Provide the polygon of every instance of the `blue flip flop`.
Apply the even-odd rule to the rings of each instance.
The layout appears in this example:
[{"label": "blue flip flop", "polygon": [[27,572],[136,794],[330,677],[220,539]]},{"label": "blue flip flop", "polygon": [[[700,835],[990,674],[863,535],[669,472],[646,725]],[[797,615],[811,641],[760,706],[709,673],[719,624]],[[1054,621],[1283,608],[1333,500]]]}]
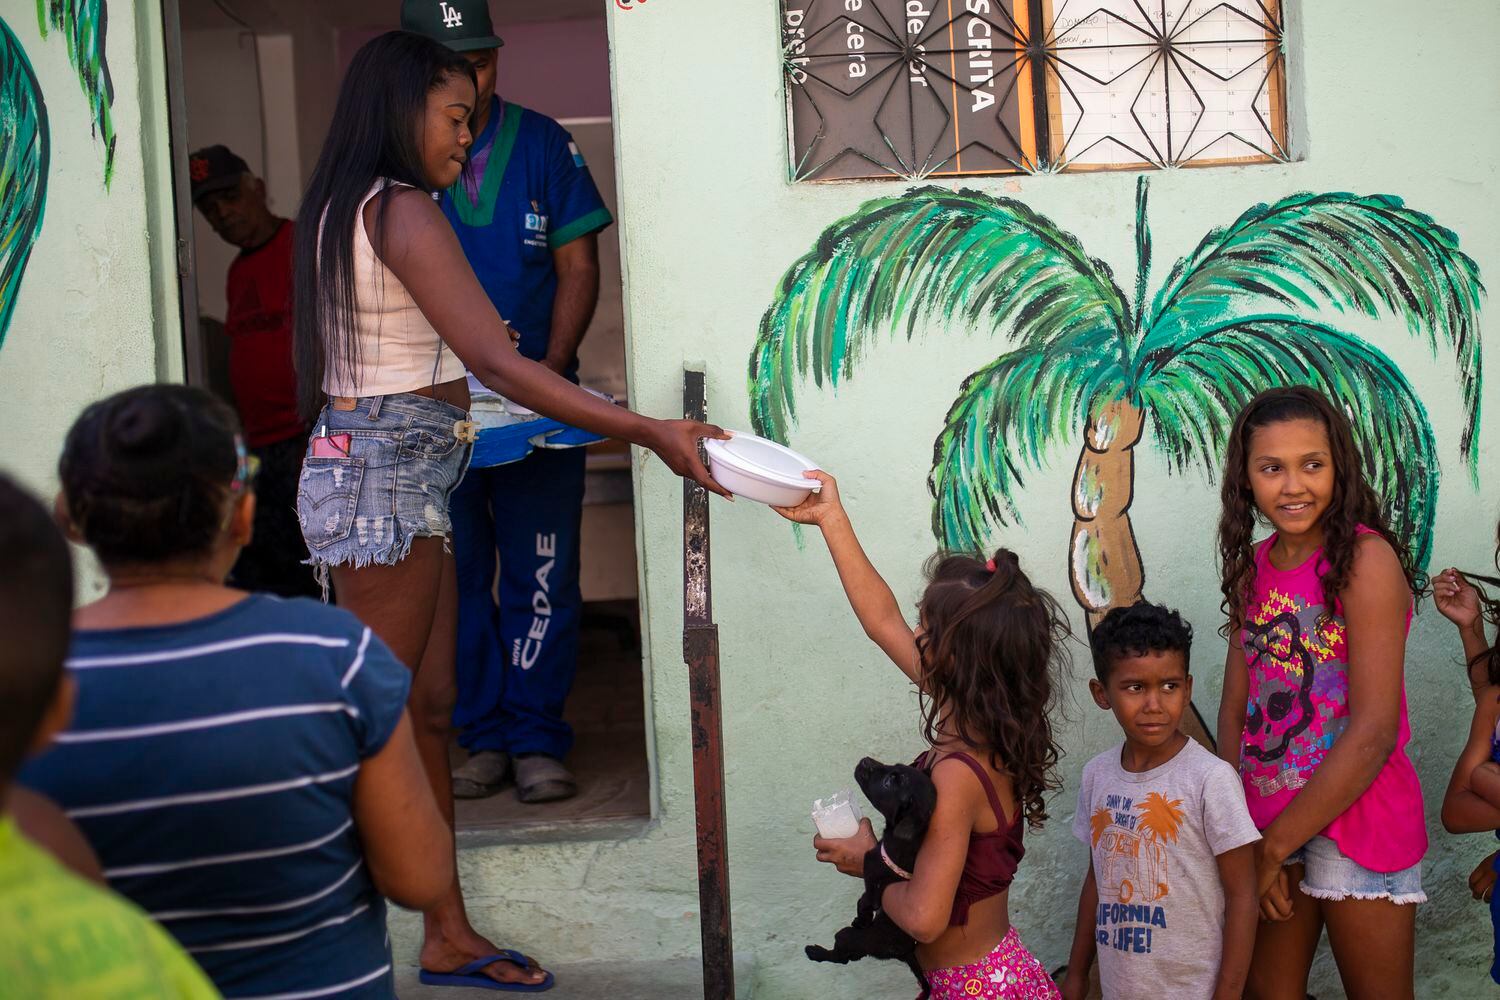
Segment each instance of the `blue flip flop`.
[{"label": "blue flip flop", "polygon": [[555,985],[555,978],[551,972],[546,972],[544,980],[538,983],[499,982],[481,974],[481,970],[499,961],[508,961],[524,969],[530,967],[530,959],[519,952],[507,949],[474,960],[449,973],[437,973],[422,969],[419,974],[419,980],[423,985],[460,987],[498,991],[532,993],[550,990]]}]

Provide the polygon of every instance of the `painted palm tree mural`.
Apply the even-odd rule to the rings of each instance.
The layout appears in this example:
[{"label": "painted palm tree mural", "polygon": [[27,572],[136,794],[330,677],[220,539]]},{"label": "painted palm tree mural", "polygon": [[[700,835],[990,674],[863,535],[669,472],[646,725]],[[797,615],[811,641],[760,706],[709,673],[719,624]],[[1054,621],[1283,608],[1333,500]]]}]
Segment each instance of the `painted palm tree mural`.
[{"label": "painted palm tree mural", "polygon": [[6,23],[0,19],[0,347],[4,342],[15,306],[17,294],[43,221],[49,164],[49,138],[46,108],[37,79],[22,45]]},{"label": "painted palm tree mural", "polygon": [[107,188],[112,178],[116,144],[116,134],[112,114],[114,92],[106,54],[108,16],[106,0],[37,0],[38,21],[42,37],[46,39],[50,29],[58,31],[65,39],[68,56],[89,106],[92,133],[103,143],[105,152],[104,177]]},{"label": "painted palm tree mural", "polygon": [[[0,348],[10,325],[20,286],[44,218],[50,161],[49,124],[44,96],[25,49],[9,25],[0,18]],[[112,111],[114,94],[106,56],[107,8],[105,0],[38,0],[36,7],[39,30],[45,40],[51,27],[65,37],[68,56],[89,106],[91,129],[104,145],[104,181],[107,189],[112,177],[116,140]]]},{"label": "painted palm tree mural", "polygon": [[991,531],[1021,522],[1016,500],[1028,474],[1048,466],[1058,445],[1075,440],[1079,447],[1071,499],[1075,519],[1066,560],[1072,589],[1092,626],[1109,608],[1141,599],[1145,574],[1130,520],[1137,448],[1148,430],[1174,475],[1195,466],[1213,479],[1235,413],[1253,393],[1276,384],[1310,383],[1343,405],[1354,421],[1375,486],[1390,503],[1393,523],[1424,565],[1431,551],[1439,471],[1436,437],[1414,388],[1388,356],[1339,326],[1344,313],[1395,319],[1412,336],[1453,355],[1464,416],[1457,446],[1477,486],[1481,353],[1476,318],[1483,289],[1477,268],[1448,229],[1391,195],[1301,194],[1249,209],[1229,226],[1212,230],[1150,295],[1151,243],[1144,176],[1136,193],[1136,279],[1133,297],[1118,286],[1107,263],[1087,255],[1075,238],[1021,202],[932,186],[872,202],[826,229],[815,247],[789,269],[763,319],[750,364],[751,418],[757,432],[785,442],[796,422],[796,393],[808,380],[821,389],[852,379],[882,336],[915,337],[925,324],[996,338],[1007,350],[963,382],[935,445],[930,481],[933,533],[946,548],[983,550]]}]

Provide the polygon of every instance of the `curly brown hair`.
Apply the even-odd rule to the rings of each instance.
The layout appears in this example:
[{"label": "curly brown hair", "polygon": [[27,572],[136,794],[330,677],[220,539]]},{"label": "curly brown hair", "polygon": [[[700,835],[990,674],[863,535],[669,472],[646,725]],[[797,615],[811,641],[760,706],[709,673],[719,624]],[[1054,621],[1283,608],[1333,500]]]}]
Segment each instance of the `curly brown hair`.
[{"label": "curly brown hair", "polygon": [[1217,530],[1221,574],[1222,609],[1227,618],[1220,633],[1232,637],[1242,625],[1256,572],[1252,532],[1266,517],[1255,506],[1248,468],[1250,441],[1256,431],[1277,423],[1306,419],[1323,425],[1329,439],[1335,485],[1329,505],[1322,515],[1323,555],[1327,568],[1321,575],[1325,615],[1332,615],[1338,596],[1351,577],[1360,525],[1375,531],[1393,547],[1414,598],[1425,591],[1407,545],[1390,531],[1384,504],[1369,484],[1363,472],[1364,457],[1356,443],[1348,417],[1323,394],[1307,386],[1288,386],[1263,391],[1250,400],[1238,415],[1228,440],[1221,491],[1222,511]]},{"label": "curly brown hair", "polygon": [[921,702],[924,737],[934,746],[945,735],[987,750],[993,767],[1011,777],[1019,806],[1032,828],[1039,828],[1047,817],[1046,795],[1062,786],[1055,772],[1061,753],[1049,718],[1059,689],[1052,672],[1065,662],[1070,628],[1055,599],[1031,583],[1013,552],[1001,548],[988,564],[970,555],[938,553],[927,566],[927,586],[919,605],[924,632],[918,639],[924,681]]}]

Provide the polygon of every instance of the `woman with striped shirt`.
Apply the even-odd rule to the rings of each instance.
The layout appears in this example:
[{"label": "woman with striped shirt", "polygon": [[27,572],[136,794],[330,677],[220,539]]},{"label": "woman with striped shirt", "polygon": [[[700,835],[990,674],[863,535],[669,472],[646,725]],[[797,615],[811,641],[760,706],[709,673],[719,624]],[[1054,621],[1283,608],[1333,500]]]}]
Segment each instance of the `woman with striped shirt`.
[{"label": "woman with striped shirt", "polygon": [[452,882],[452,840],[421,767],[405,706],[411,675],[367,628],[349,613],[308,600],[286,600],[227,588],[223,581],[249,536],[254,516],[253,470],[231,410],[199,389],[161,385],[129,390],[89,407],[70,431],[60,465],[59,518],[96,554],[110,580],[106,595],[76,612],[68,666],[78,685],[75,719],[50,751],[21,773],[20,781],[56,800],[89,838],[111,885],[170,930],[228,998],[394,998],[383,897],[418,910],[435,905]]}]

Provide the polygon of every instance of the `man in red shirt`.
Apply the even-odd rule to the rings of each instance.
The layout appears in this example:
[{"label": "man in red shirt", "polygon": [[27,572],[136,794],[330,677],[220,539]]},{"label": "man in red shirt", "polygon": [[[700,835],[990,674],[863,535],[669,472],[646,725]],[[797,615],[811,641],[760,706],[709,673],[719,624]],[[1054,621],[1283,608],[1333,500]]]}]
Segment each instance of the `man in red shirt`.
[{"label": "man in red shirt", "polygon": [[319,593],[310,568],[301,563],[308,555],[295,512],[295,495],[309,428],[298,416],[292,352],[292,275],[293,223],[270,212],[264,182],[251,172],[245,162],[221,144],[191,154],[192,199],[219,237],[242,250],[228,271],[225,332],[229,341],[229,379],[249,450],[260,459],[253,541],[243,551],[230,579],[239,587],[287,596],[314,596]]}]

